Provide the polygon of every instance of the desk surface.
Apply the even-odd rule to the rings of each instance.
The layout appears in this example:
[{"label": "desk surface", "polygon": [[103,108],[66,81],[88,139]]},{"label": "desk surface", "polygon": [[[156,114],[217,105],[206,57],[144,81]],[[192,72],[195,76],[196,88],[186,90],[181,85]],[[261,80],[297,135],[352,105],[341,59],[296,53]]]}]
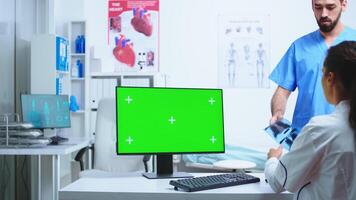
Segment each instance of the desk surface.
[{"label": "desk surface", "polygon": [[[222,188],[195,192],[191,192],[175,191],[169,183],[170,179],[147,179],[143,177],[138,173],[127,173],[125,174],[117,174],[116,176],[103,178],[82,178],[67,186],[60,190],[59,197],[62,200],[77,200],[81,199],[92,200],[111,200],[115,199],[122,200],[130,200],[141,199],[148,200],[152,199],[157,200],[161,199],[165,200],[170,199],[177,200],[181,199],[208,200],[212,200],[221,199],[228,200],[249,199],[247,200],[256,199],[265,200],[270,199],[289,200],[293,198],[292,193],[287,193],[275,194],[270,187],[264,180],[264,175],[261,173],[253,173],[254,176],[260,177],[261,182],[257,183]],[[199,176],[212,175],[206,173],[195,173],[194,176]]]},{"label": "desk surface", "polygon": [[88,138],[69,138],[69,141],[56,145],[48,145],[43,147],[25,148],[16,148],[12,147],[6,148],[0,148],[0,155],[61,155],[68,154],[72,152],[76,151],[91,144],[92,139]]}]

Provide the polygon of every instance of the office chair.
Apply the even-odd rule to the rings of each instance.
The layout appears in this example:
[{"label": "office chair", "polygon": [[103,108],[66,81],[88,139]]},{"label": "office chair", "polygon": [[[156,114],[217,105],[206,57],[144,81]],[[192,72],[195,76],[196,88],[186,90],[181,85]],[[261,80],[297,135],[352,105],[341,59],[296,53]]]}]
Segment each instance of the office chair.
[{"label": "office chair", "polygon": [[[149,168],[153,168],[151,162],[149,162],[150,156],[145,156],[141,155],[135,156],[118,156],[116,153],[116,104],[115,99],[102,99],[99,103],[96,120],[95,137],[95,147],[93,159],[93,170],[85,170],[80,172],[79,177],[93,177],[104,176],[109,175],[116,172],[126,172],[149,171]],[[75,160],[79,162],[81,170],[84,169],[82,156],[90,148],[86,147],[78,152],[77,157],[76,155]]]}]

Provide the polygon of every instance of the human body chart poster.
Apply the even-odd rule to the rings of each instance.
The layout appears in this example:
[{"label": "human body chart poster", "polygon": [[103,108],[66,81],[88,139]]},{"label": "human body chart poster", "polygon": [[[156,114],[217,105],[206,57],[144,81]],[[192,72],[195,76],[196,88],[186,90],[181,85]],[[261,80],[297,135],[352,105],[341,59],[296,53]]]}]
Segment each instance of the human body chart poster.
[{"label": "human body chart poster", "polygon": [[225,88],[269,88],[269,84],[268,77],[270,68],[269,49],[270,45],[269,24],[269,15],[251,16],[223,16],[223,15],[219,17],[218,49],[219,63],[219,86]]}]

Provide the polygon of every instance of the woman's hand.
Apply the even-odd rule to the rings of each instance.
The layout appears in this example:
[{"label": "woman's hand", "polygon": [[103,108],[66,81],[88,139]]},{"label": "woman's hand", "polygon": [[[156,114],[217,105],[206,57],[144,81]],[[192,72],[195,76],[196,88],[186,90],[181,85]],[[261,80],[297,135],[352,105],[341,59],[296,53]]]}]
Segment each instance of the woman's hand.
[{"label": "woman's hand", "polygon": [[280,158],[283,152],[283,150],[282,146],[279,146],[277,149],[271,148],[268,153],[267,155],[267,159],[270,159],[272,157],[276,157],[278,159]]}]

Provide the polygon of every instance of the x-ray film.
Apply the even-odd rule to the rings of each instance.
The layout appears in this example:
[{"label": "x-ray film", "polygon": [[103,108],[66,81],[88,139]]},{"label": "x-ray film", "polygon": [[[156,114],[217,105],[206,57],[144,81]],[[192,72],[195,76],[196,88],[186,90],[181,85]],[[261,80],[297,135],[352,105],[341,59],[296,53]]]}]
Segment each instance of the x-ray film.
[{"label": "x-ray film", "polygon": [[291,127],[291,123],[287,120],[286,119],[282,119],[282,120],[275,122],[277,123],[272,124],[264,129],[277,143],[282,145],[285,149],[290,150],[291,147],[295,138],[296,138],[299,132],[296,128]]}]

